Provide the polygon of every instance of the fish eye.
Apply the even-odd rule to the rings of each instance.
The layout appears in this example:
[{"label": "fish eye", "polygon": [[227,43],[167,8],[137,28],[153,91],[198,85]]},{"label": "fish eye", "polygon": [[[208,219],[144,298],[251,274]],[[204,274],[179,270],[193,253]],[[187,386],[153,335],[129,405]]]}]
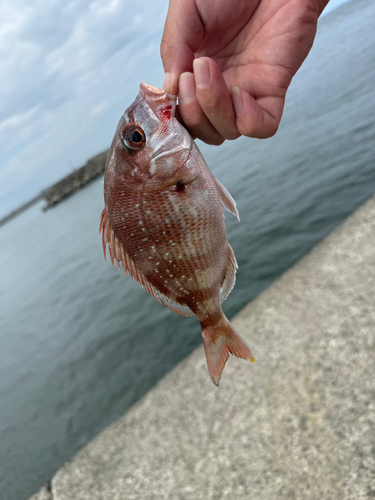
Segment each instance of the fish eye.
[{"label": "fish eye", "polygon": [[125,147],[131,150],[136,151],[140,151],[145,146],[146,140],[144,132],[138,125],[131,125],[128,129],[124,131],[122,137]]},{"label": "fish eye", "polygon": [[135,131],[131,136],[131,141],[137,143],[141,142],[143,138],[141,134],[137,131]]}]

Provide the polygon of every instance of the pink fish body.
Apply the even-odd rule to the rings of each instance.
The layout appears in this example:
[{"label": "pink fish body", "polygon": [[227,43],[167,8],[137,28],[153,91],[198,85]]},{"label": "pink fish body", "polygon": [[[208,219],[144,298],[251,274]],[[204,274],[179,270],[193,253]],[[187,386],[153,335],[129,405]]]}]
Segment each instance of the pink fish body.
[{"label": "pink fish body", "polygon": [[235,330],[222,312],[221,303],[227,297],[234,285],[237,265],[233,251],[227,240],[222,205],[238,217],[235,202],[225,188],[215,179],[192,138],[184,127],[174,117],[176,98],[153,86],[142,83],[136,100],[125,112],[119,123],[107,158],[104,186],[105,209],[102,214],[100,228],[102,232],[104,256],[107,242],[112,262],[116,260],[119,268],[121,262],[125,270],[140,283],[159,301],[182,316],[196,316],[200,322],[209,372],[212,380],[217,385],[229,353],[254,361],[253,355],[245,342]]}]

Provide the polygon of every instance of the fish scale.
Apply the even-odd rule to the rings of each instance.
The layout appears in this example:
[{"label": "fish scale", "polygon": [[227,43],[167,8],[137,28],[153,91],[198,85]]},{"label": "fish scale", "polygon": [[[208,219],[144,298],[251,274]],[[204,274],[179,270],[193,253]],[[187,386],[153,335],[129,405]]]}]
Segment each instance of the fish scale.
[{"label": "fish scale", "polygon": [[192,138],[175,117],[176,98],[153,86],[143,83],[135,102],[126,110],[119,123],[107,159],[104,184],[105,207],[102,214],[100,229],[102,233],[104,256],[107,243],[112,263],[122,264],[126,272],[144,286],[149,293],[172,310],[184,316],[195,315],[200,323],[209,372],[212,380],[217,386],[229,353],[254,361],[253,355],[246,343],[236,331],[222,312],[221,303],[227,297],[234,285],[237,263],[232,249],[227,240],[222,205],[238,217],[235,202],[225,188],[215,179]]}]

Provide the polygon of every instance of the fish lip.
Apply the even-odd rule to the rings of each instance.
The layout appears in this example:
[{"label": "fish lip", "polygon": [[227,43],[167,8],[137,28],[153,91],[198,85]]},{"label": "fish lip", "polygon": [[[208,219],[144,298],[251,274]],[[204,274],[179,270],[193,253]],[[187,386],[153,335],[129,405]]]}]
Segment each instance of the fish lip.
[{"label": "fish lip", "polygon": [[143,90],[146,94],[151,96],[155,94],[160,95],[158,96],[163,96],[166,94],[167,94],[164,90],[160,89],[157,87],[152,85],[145,82],[142,82],[140,85],[141,92]]}]

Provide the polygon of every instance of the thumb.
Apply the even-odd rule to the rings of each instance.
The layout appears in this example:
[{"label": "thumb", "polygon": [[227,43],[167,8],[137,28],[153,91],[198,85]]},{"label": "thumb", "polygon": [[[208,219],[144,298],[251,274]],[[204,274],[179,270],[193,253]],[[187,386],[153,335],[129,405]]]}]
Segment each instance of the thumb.
[{"label": "thumb", "polygon": [[169,93],[174,94],[178,94],[178,80],[180,75],[184,72],[193,72],[193,67],[194,53],[198,50],[203,37],[204,29],[194,2],[187,3],[186,0],[171,0],[170,3],[160,48],[162,61],[166,75],[163,87]]}]

